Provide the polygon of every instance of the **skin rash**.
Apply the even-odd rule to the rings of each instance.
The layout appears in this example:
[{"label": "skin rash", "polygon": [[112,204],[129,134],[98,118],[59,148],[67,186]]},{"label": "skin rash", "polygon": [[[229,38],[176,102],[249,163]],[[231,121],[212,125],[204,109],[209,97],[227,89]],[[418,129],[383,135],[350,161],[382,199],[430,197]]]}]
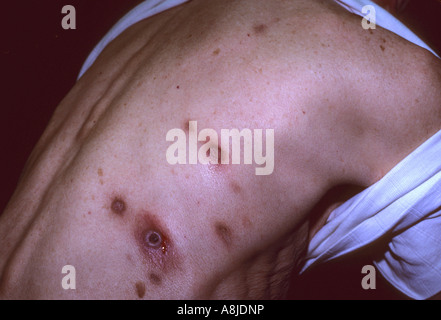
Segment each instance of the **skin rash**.
[{"label": "skin rash", "polygon": [[[323,224],[330,208],[346,199],[325,196],[342,186],[353,186],[357,191],[373,184],[424,141],[440,129],[440,64],[429,53],[380,28],[371,32],[361,29],[359,19],[330,1],[195,0],[133,25],[111,43],[60,104],[30,157],[14,194],[0,220],[0,297],[14,299],[274,299],[285,297],[291,276],[298,271],[311,237]],[[225,128],[274,129],[274,170],[270,175],[256,176],[255,166],[246,164],[219,164],[171,165],[166,157],[170,142],[165,139],[169,130],[180,127],[188,135],[189,122],[195,120],[201,128],[210,128],[218,134]],[[77,278],[76,290],[64,290],[60,284],[64,265],[75,266]],[[222,146],[218,145],[218,159],[222,159]]]}]

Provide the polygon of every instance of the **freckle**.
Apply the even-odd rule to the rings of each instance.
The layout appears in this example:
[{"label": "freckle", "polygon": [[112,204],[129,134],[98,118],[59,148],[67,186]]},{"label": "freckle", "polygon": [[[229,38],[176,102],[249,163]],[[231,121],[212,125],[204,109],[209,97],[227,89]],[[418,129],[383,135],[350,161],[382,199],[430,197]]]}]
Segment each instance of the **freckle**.
[{"label": "freckle", "polygon": [[213,55],[219,55],[220,51],[221,51],[220,48],[217,48],[217,49],[213,51]]},{"label": "freckle", "polygon": [[115,213],[118,214],[122,214],[126,209],[126,205],[124,201],[118,198],[117,198],[115,199],[114,199],[111,206],[111,210]]},{"label": "freckle", "polygon": [[135,286],[136,288],[137,294],[139,298],[143,298],[145,295],[146,290],[145,285],[144,283],[139,281],[140,282],[137,282]]},{"label": "freckle", "polygon": [[90,211],[88,211],[88,215],[91,215],[93,213]]},{"label": "freckle", "polygon": [[230,186],[234,193],[239,194],[241,193],[242,189],[237,183],[233,181],[234,182],[231,182]]},{"label": "freckle", "polygon": [[244,227],[248,228],[252,226],[252,223],[250,219],[249,218],[245,216],[245,217],[242,218],[242,223],[243,227]]},{"label": "freckle", "polygon": [[126,257],[127,261],[132,262],[132,256],[130,254],[126,254]]},{"label": "freckle", "polygon": [[186,179],[189,179],[189,175],[187,173],[185,176]]},{"label": "freckle", "polygon": [[384,51],[385,51],[385,47],[382,45],[380,45],[381,50]]},{"label": "freckle", "polygon": [[265,33],[265,31],[269,28],[264,24],[257,24],[253,26],[253,29],[256,34],[261,34]]},{"label": "freckle", "polygon": [[373,32],[372,29],[369,29],[369,32],[372,36]]},{"label": "freckle", "polygon": [[103,175],[103,171],[100,167],[98,170],[98,176],[102,177]]},{"label": "freckle", "polygon": [[102,186],[104,183],[102,179],[99,180],[101,181],[99,181]]},{"label": "freckle", "polygon": [[230,228],[225,224],[221,222],[217,222],[214,226],[216,234],[227,247],[229,247],[231,244],[232,238],[232,234]]},{"label": "freckle", "polygon": [[162,280],[157,274],[151,273],[149,276],[149,278],[152,284],[157,285],[161,285],[162,281]]}]

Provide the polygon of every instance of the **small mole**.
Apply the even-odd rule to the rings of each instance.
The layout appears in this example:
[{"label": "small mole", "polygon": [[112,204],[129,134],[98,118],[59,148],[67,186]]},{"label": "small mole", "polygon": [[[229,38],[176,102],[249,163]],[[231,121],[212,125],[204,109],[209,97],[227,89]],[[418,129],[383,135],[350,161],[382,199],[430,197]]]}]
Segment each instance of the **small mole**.
[{"label": "small mole", "polygon": [[103,172],[102,168],[99,168],[98,171],[98,176],[102,177],[103,176]]},{"label": "small mole", "polygon": [[306,113],[303,109],[302,111],[303,115],[306,115]]},{"label": "small mole", "polygon": [[372,35],[373,33],[372,29],[368,29],[370,34]]},{"label": "small mole", "polygon": [[214,226],[216,234],[222,241],[227,247],[229,247],[231,243],[232,239],[232,233],[229,227],[225,224],[221,222],[217,222]]},{"label": "small mole", "polygon": [[183,127],[184,132],[188,133],[189,131],[190,121],[192,120],[188,119],[185,121],[184,121],[183,125],[182,129]]},{"label": "small mole", "polygon": [[221,51],[220,48],[217,48],[217,49],[213,51],[213,55],[219,55],[220,51]]},{"label": "small mole", "polygon": [[180,86],[179,85],[175,88],[180,89]]},{"label": "small mole", "polygon": [[114,213],[119,214],[123,214],[126,209],[126,205],[124,201],[118,198],[117,198],[115,199],[114,199],[111,205],[111,209]]},{"label": "small mole", "polygon": [[145,295],[146,290],[145,285],[143,282],[139,281],[138,281],[135,286],[136,288],[137,294],[139,298],[143,298]]},{"label": "small mole", "polygon": [[253,29],[256,34],[261,34],[265,33],[265,32],[268,28],[268,26],[264,24],[257,24],[253,26]]},{"label": "small mole", "polygon": [[382,45],[380,45],[381,50],[384,52],[385,51],[385,47]]},{"label": "small mole", "polygon": [[155,285],[161,285],[162,281],[162,280],[157,274],[151,273],[149,276],[150,282]]}]

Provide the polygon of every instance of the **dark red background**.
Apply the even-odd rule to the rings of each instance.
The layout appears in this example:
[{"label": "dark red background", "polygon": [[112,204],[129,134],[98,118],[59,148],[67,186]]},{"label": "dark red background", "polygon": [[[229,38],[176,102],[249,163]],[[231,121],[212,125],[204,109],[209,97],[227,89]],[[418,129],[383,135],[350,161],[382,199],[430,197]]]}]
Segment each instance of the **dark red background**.
[{"label": "dark red background", "polygon": [[[96,43],[119,18],[142,0],[67,0],[21,1],[2,1],[0,13],[0,23],[1,41],[0,45],[1,77],[1,90],[2,96],[0,124],[0,168],[1,172],[0,193],[0,212],[2,212],[13,192],[18,178],[26,160],[47,124],[54,109],[74,84],[82,63]],[[365,291],[361,289],[361,268],[371,262],[369,253],[362,253],[321,267],[296,281],[296,289],[291,298],[310,299],[395,299],[404,298],[380,279],[377,284],[377,290]],[[441,29],[439,19],[441,15],[441,4],[435,0],[413,0],[403,15],[424,39],[441,53]],[[76,8],[77,30],[65,30],[61,27],[62,7],[69,4]]]}]

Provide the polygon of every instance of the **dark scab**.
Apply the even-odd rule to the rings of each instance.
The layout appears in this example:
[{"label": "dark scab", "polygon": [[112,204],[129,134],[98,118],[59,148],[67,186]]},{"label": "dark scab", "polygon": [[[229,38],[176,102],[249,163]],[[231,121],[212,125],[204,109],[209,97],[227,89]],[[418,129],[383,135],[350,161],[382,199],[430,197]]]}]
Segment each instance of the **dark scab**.
[{"label": "dark scab", "polygon": [[112,212],[117,213],[115,214],[120,214],[124,213],[126,209],[126,205],[124,201],[118,198],[117,198],[115,199],[114,199],[111,205],[111,208]]},{"label": "dark scab", "polygon": [[225,245],[228,247],[230,247],[232,240],[232,234],[231,230],[226,224],[221,222],[217,222],[214,227],[215,228],[215,232],[216,234],[224,244]]},{"label": "dark scab", "polygon": [[138,297],[142,299],[145,296],[146,288],[144,283],[140,281],[138,281],[135,286],[136,288],[136,290]]},{"label": "dark scab", "polygon": [[158,286],[162,284],[162,280],[160,276],[156,274],[152,273],[149,276],[150,282],[154,285]]}]

